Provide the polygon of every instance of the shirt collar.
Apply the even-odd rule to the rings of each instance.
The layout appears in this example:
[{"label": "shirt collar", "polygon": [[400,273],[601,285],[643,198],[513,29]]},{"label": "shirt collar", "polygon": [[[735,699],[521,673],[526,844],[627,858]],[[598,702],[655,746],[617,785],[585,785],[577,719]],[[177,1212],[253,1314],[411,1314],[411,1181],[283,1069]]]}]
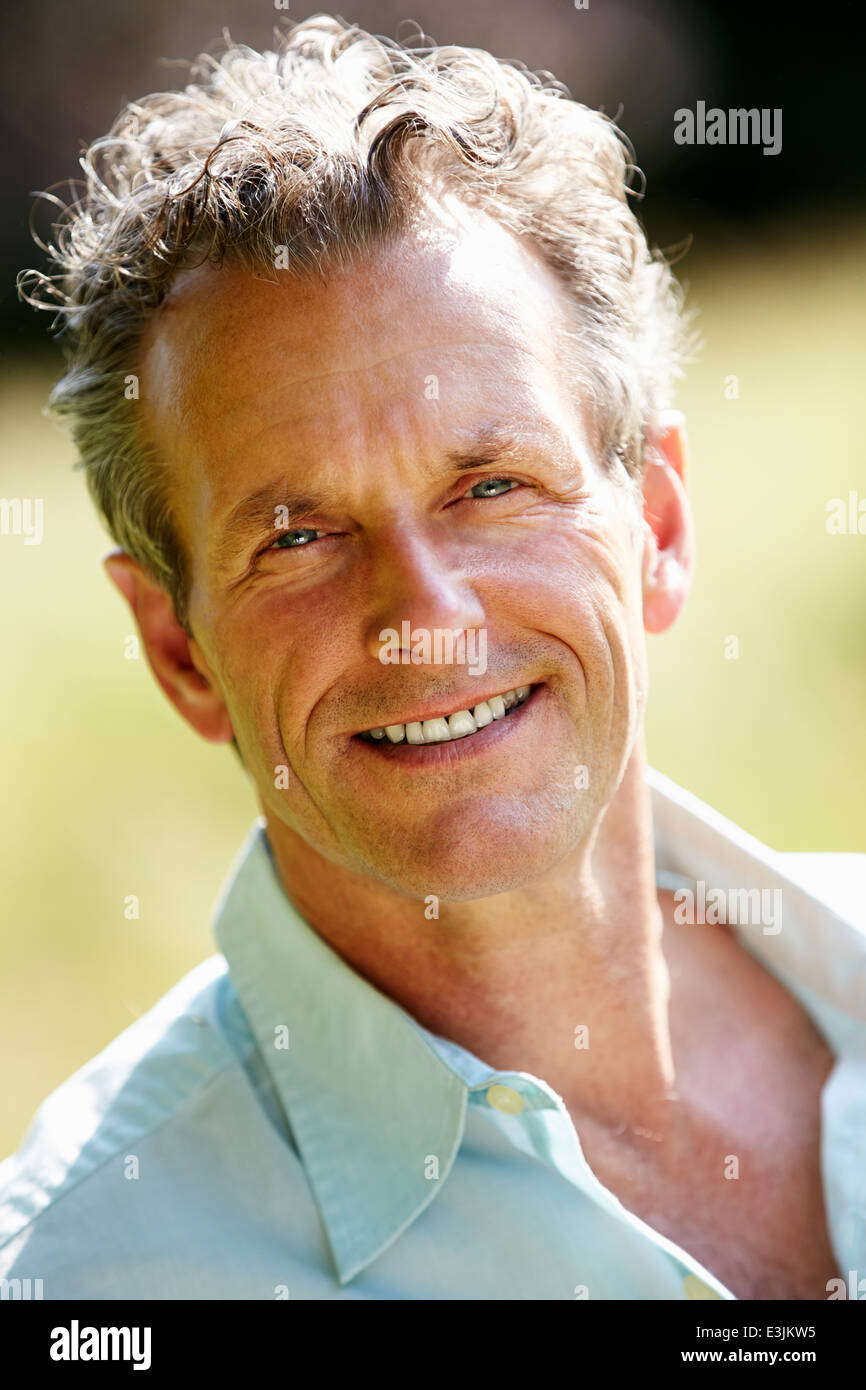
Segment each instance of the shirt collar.
[{"label": "shirt collar", "polygon": [[837,884],[826,884],[826,893],[804,881],[805,861],[821,860],[820,855],[775,852],[682,787],[650,768],[646,777],[651,790],[657,877],[661,881],[670,876],[694,887],[697,879],[724,891],[759,889],[778,894],[780,913],[774,926],[737,922],[733,927],[741,944],[787,986],[825,1034],[834,1052],[842,1052],[853,1037],[866,1043],[866,939],[862,909],[866,878],[866,855],[843,855],[860,871],[850,875],[847,894],[836,893]]},{"label": "shirt collar", "polygon": [[[467,1087],[456,1071],[440,1060],[429,1034],[411,1016],[354,970],[304,921],[281,888],[262,817],[253,826],[215,912],[214,935],[229,967],[230,976],[283,1103],[331,1246],[341,1284],[347,1283],[401,1234],[430,1202],[453,1164],[463,1135]],[[440,1182],[430,1182],[424,1175],[428,1157],[438,1158]]]},{"label": "shirt collar", "polygon": [[[461,1145],[469,1086],[484,1083],[485,1064],[452,1042],[434,1035],[352,968],[304,921],[282,889],[261,816],[252,826],[215,908],[214,935],[285,1110],[329,1241],[340,1283],[346,1284],[396,1240],[441,1189]],[[739,939],[815,1013],[837,1051],[854,1026],[866,1025],[866,936],[786,872],[785,860],[662,775],[649,768],[658,879],[693,883],[699,877],[716,887],[781,887],[784,904],[782,931],[769,936],[758,926],[738,927]],[[428,1178],[430,1157],[438,1159],[438,1182]]]}]

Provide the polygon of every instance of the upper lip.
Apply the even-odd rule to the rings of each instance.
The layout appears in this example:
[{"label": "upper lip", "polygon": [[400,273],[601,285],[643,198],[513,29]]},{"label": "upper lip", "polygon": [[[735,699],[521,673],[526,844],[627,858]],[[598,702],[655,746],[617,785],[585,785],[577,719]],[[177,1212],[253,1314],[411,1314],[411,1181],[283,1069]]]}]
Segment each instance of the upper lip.
[{"label": "upper lip", "polygon": [[477,688],[456,693],[452,696],[441,696],[425,701],[420,699],[411,706],[407,706],[404,713],[390,714],[355,731],[362,734],[372,729],[423,721],[429,719],[448,716],[461,710],[471,710],[477,705],[493,697],[524,686],[532,687],[537,683],[524,679],[519,679],[510,684],[502,684],[489,688],[487,693],[479,693]]}]

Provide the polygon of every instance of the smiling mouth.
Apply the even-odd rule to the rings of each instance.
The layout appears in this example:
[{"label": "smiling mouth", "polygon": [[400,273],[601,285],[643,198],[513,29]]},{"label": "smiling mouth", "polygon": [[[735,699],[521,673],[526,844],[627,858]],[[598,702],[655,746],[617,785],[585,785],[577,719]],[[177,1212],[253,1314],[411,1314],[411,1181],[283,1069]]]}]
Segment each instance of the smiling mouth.
[{"label": "smiling mouth", "polygon": [[438,717],[374,728],[356,735],[361,739],[370,742],[388,742],[392,744],[426,745],[452,742],[471,736],[494,722],[505,718],[509,712],[525,702],[536,687],[529,685],[523,685],[488,698],[470,709],[462,709]]}]

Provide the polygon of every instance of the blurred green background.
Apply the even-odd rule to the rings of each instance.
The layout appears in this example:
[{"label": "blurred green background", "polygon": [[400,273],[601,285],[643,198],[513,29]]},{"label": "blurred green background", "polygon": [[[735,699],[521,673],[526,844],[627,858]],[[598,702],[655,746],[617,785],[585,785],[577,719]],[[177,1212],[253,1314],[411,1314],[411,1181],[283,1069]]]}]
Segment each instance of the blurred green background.
[{"label": "blurred green background", "polygon": [[[652,189],[654,161],[662,196],[646,208],[652,239],[666,245],[694,231],[695,245],[678,267],[705,344],[679,395],[689,425],[698,561],[693,596],[674,631],[649,640],[652,684],[647,739],[651,763],[776,849],[866,851],[866,536],[827,534],[828,499],[866,493],[862,437],[866,288],[866,220],[836,178],[837,202],[826,193],[792,209],[771,182],[784,167],[755,150],[722,152],[746,183],[729,185],[743,205],[734,219],[707,201],[717,175],[696,164],[688,181],[674,165],[668,115],[683,99],[675,92],[664,103],[665,127],[651,103],[627,126]],[[168,705],[142,657],[125,659],[132,617],[99,565],[111,543],[96,518],[67,436],[40,414],[60,362],[44,348],[45,323],[23,316],[7,296],[8,337],[3,379],[0,496],[44,498],[44,543],[29,547],[17,536],[0,536],[3,756],[0,1054],[6,1059],[0,1109],[0,1156],[15,1148],[40,1101],[212,950],[210,909],[258,806],[233,751],[199,741]],[[477,34],[433,5],[413,10],[440,41],[485,42],[500,56],[518,53],[533,67],[553,66],[583,100],[552,19],[546,50],[514,4],[497,9],[510,38],[497,40],[487,8]],[[194,53],[220,26],[211,12],[172,37],[147,36],[147,53]],[[74,133],[91,138],[104,128],[125,89],[113,74]],[[67,168],[75,142],[46,119],[46,145]],[[25,149],[16,198],[48,182]],[[350,16],[382,32],[395,32],[381,5]],[[56,7],[57,29],[44,31],[45,52],[64,44],[66,11]],[[13,239],[7,249],[11,268],[39,261]],[[591,103],[615,110],[618,85],[612,80]],[[148,73],[127,94],[181,81]],[[602,74],[618,70],[598,27]],[[646,59],[648,39],[635,20],[631,46]],[[129,893],[141,899],[138,921],[123,915]],[[749,193],[749,179],[761,177],[767,195]],[[725,659],[728,638],[738,639],[739,658]],[[580,50],[581,71],[593,69],[593,53]],[[706,51],[683,29],[699,58]]]}]

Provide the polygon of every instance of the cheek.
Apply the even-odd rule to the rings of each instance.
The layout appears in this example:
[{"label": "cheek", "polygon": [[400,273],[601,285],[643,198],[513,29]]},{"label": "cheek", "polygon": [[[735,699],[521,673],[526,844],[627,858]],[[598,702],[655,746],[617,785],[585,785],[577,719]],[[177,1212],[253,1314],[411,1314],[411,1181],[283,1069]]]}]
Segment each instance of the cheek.
[{"label": "cheek", "polygon": [[640,576],[631,533],[626,524],[593,528],[583,525],[568,545],[558,536],[555,551],[558,582],[548,582],[543,601],[550,629],[563,635],[583,666],[586,679],[588,708],[613,727],[621,728],[628,740],[636,718],[643,712],[646,702],[647,674]]},{"label": "cheek", "polygon": [[567,641],[580,638],[583,645],[631,645],[631,633],[641,630],[640,583],[634,572],[636,561],[625,526],[611,527],[609,519],[583,513],[579,518],[561,518],[529,538],[518,538],[499,574],[499,612]]},{"label": "cheek", "polygon": [[274,685],[280,681],[282,669],[275,656],[280,643],[265,635],[268,630],[251,622],[248,615],[230,613],[223,615],[211,634],[214,649],[219,651],[219,679],[235,732],[249,770],[263,762],[269,767],[277,758],[279,744],[274,735]]},{"label": "cheek", "polygon": [[258,727],[266,739],[276,719],[288,729],[303,725],[300,716],[339,675],[338,655],[342,638],[337,610],[323,601],[288,599],[275,586],[269,594],[256,596],[256,601],[240,605],[221,620],[218,636],[227,683],[248,722]]}]

